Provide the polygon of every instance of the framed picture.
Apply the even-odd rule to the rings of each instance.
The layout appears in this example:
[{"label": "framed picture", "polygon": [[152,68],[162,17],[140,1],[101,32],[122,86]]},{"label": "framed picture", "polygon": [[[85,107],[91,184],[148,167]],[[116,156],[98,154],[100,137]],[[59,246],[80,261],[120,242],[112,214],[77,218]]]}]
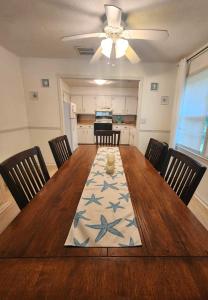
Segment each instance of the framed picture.
[{"label": "framed picture", "polygon": [[159,83],[152,82],[151,85],[151,91],[157,91],[159,88]]},{"label": "framed picture", "polygon": [[41,79],[42,85],[42,87],[49,87],[49,79]]}]

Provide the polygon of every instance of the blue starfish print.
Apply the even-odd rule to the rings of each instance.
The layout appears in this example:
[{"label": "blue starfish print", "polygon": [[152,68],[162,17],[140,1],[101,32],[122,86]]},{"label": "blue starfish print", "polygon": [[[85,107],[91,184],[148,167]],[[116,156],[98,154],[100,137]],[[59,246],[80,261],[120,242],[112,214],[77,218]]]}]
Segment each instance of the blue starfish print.
[{"label": "blue starfish print", "polygon": [[80,247],[78,246],[82,247],[86,247],[89,241],[89,238],[87,238],[84,242],[80,242],[75,238],[72,240],[74,241],[74,245]]},{"label": "blue starfish print", "polygon": [[123,186],[126,186],[127,188],[127,183],[125,182],[120,184]]},{"label": "blue starfish print", "polygon": [[117,174],[123,175],[125,173],[122,171],[117,171]]},{"label": "blue starfish print", "polygon": [[120,196],[119,200],[125,200],[127,203],[129,201],[129,197],[130,197],[129,193],[126,194],[120,193],[121,197]]},{"label": "blue starfish print", "polygon": [[136,219],[134,217],[131,221],[131,219],[124,219],[129,222],[129,224],[125,226],[128,227],[134,226],[137,227]]},{"label": "blue starfish print", "polygon": [[116,203],[109,202],[110,206],[105,208],[109,209],[113,209],[114,214],[118,208],[125,208],[122,206],[120,206],[120,202]]},{"label": "blue starfish print", "polygon": [[103,205],[98,201],[104,197],[96,197],[95,194],[92,194],[91,197],[87,198],[83,198],[83,199],[88,201],[85,205],[85,206],[90,204],[93,203],[100,205]]},{"label": "blue starfish print", "polygon": [[92,179],[88,179],[86,182],[86,186],[88,186],[92,183],[96,183],[94,179],[95,178],[90,178]]},{"label": "blue starfish print", "polygon": [[105,161],[105,159],[101,157],[99,157],[98,156],[97,161]]},{"label": "blue starfish print", "polygon": [[129,244],[123,244],[119,243],[120,246],[122,247],[135,246],[133,239],[130,237],[130,239]]},{"label": "blue starfish print", "polygon": [[104,176],[104,174],[99,171],[95,171],[97,172],[93,172],[94,177],[97,176]]},{"label": "blue starfish print", "polygon": [[115,186],[117,183],[109,183],[104,180],[103,184],[99,185],[96,186],[102,186],[101,192],[102,192],[109,188],[117,190],[119,189]]},{"label": "blue starfish print", "polygon": [[74,227],[76,228],[78,224],[80,219],[89,220],[91,219],[89,219],[82,215],[84,215],[86,211],[87,210],[82,210],[84,211],[80,211],[75,214],[74,219]]},{"label": "blue starfish print", "polygon": [[90,225],[86,225],[86,226],[94,229],[98,229],[100,230],[95,240],[95,242],[97,242],[103,238],[107,232],[108,232],[119,237],[124,237],[122,233],[113,227],[116,225],[123,219],[121,218],[115,220],[115,221],[108,223],[106,219],[102,214],[100,217],[100,224]]},{"label": "blue starfish print", "polygon": [[117,176],[118,175],[111,175],[111,178],[114,180]]}]

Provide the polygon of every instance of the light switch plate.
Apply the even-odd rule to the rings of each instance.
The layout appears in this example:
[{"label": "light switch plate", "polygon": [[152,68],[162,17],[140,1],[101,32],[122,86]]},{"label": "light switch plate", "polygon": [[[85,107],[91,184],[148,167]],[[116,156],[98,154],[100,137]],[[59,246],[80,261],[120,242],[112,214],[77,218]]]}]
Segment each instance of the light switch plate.
[{"label": "light switch plate", "polygon": [[39,96],[37,91],[31,91],[30,90],[29,95],[30,100],[34,101],[38,101],[39,100]]},{"label": "light switch plate", "polygon": [[168,105],[169,103],[169,96],[162,96],[161,99],[161,105]]}]

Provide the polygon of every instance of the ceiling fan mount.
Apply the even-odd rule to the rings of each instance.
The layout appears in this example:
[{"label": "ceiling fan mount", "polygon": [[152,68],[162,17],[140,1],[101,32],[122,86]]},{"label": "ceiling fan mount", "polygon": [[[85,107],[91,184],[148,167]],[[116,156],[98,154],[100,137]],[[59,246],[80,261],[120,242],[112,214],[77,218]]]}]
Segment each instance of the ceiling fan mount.
[{"label": "ceiling fan mount", "polygon": [[[104,28],[104,32],[83,34],[72,36],[63,37],[61,41],[70,41],[82,39],[93,38],[102,38],[101,44],[93,56],[90,62],[93,63],[97,62],[101,57],[103,55],[107,56],[110,59],[113,54],[117,60],[121,57],[126,56],[129,61],[133,64],[137,63],[141,60],[138,55],[129,44],[128,40],[141,40],[139,39],[148,40],[162,40],[168,38],[168,31],[164,30],[151,29],[141,30],[138,29],[134,30],[125,30],[122,24],[122,10],[118,7],[111,5],[104,5],[107,20],[107,24]],[[111,51],[114,49],[115,46],[115,51]]]},{"label": "ceiling fan mount", "polygon": [[107,37],[110,38],[115,39],[119,38],[123,31],[123,27],[121,26],[116,27],[108,26],[108,25],[104,27],[104,32],[105,32]]}]

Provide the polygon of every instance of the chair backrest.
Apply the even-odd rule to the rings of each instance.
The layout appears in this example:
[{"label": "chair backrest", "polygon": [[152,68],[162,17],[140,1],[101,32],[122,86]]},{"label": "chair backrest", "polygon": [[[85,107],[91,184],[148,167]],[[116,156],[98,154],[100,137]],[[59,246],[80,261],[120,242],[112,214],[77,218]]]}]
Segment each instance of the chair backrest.
[{"label": "chair backrest", "polygon": [[94,132],[96,139],[96,145],[105,146],[119,146],[120,142],[120,131],[110,130],[98,130]]},{"label": "chair backrest", "polygon": [[62,135],[64,136],[60,136],[53,139],[48,142],[49,144],[55,160],[57,167],[60,168],[63,164],[72,154],[71,149],[69,144],[68,139],[66,135]]},{"label": "chair backrest", "polygon": [[152,138],[151,137],[146,151],[145,156],[158,171],[160,171],[162,167],[162,165],[167,155],[168,151],[168,144],[163,142],[158,141]]},{"label": "chair backrest", "polygon": [[36,146],[30,149],[21,152],[11,157],[5,161],[0,164],[0,173],[2,176],[10,191],[18,205],[20,209],[26,206],[31,199],[38,193],[50,177],[47,169],[39,147]]},{"label": "chair backrest", "polygon": [[169,149],[168,154],[162,168],[161,172],[161,176],[163,176],[166,181],[182,200],[187,206],[192,197],[206,170],[206,167],[201,166],[198,162],[184,154],[180,152],[173,149]]}]

